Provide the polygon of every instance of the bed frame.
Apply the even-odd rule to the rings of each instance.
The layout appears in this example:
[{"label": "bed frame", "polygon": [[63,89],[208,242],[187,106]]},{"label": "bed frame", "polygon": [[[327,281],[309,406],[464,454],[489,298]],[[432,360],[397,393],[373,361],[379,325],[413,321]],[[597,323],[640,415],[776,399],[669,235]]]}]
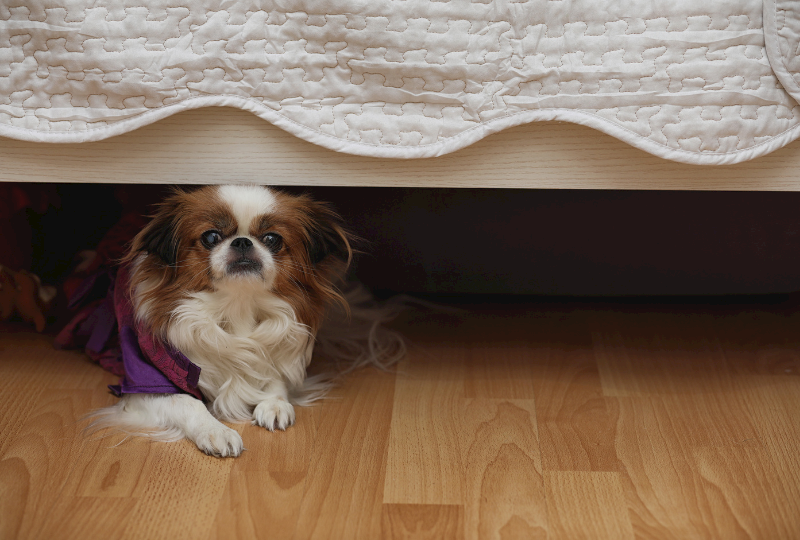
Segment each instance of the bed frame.
[{"label": "bed frame", "polygon": [[507,188],[719,190],[800,191],[800,140],[764,157],[731,166],[702,166],[681,164],[656,157],[588,127],[559,122],[538,122],[505,130],[454,153],[437,158],[410,160],[369,158],[338,153],[310,144],[244,111],[230,108],[206,108],[180,113],[138,130],[102,141],[77,144],[45,144],[0,138],[0,181],[33,182],[148,183],[190,184],[236,182],[282,185]]}]

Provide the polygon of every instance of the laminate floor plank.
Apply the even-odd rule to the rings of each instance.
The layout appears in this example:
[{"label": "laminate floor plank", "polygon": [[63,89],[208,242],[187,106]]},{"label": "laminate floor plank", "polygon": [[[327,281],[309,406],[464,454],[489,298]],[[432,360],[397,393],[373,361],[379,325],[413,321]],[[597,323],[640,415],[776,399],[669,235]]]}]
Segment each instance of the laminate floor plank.
[{"label": "laminate floor plank", "polygon": [[308,471],[294,539],[363,539],[377,538],[381,535],[383,497],[394,391],[394,374],[369,369],[350,374],[344,386],[320,407],[315,449]]},{"label": "laminate floor plank", "polygon": [[211,540],[233,538],[267,539],[276,538],[291,538],[297,526],[305,483],[305,473],[284,473],[264,471],[240,470],[231,470],[209,538]]},{"label": "laminate floor plank", "polygon": [[[633,531],[625,504],[625,498],[618,473],[610,472],[570,471],[552,471],[545,474],[545,481],[549,508],[551,538],[570,540],[605,538],[615,538],[621,540],[634,539]],[[582,519],[575,519],[579,514]]]},{"label": "laminate floor plank", "polygon": [[291,538],[296,528],[304,493],[306,478],[315,446],[316,428],[319,407],[296,407],[296,425],[284,432],[271,433],[265,430],[245,429],[244,438],[246,451],[234,462],[209,539],[221,540],[234,536],[238,538]]},{"label": "laminate floor plank", "polygon": [[154,443],[141,472],[142,480],[138,485],[134,495],[138,502],[123,523],[123,533],[120,538],[177,539],[194,539],[207,537],[214,521],[234,462],[229,459],[223,460],[200,453],[192,442],[183,440],[175,443]]},{"label": "laminate floor plank", "polygon": [[657,399],[639,398],[620,398],[620,428],[617,433],[617,451],[622,467],[621,480],[634,532],[640,538],[666,538],[670,539],[721,538],[712,502],[705,490],[702,478],[693,461],[693,448],[685,435],[670,418],[671,412],[664,403]]},{"label": "laminate floor plank", "polygon": [[[798,492],[797,475],[788,479],[778,473],[768,449],[754,446],[737,447],[707,447],[694,449],[693,461],[702,478],[704,489],[715,509],[716,519],[723,538],[770,538],[786,540],[800,538],[800,521],[798,517]],[[771,521],[764,520],[763,516],[775,516]]]},{"label": "laminate floor plank", "polygon": [[394,540],[438,540],[444,538],[464,538],[463,507],[458,505],[428,505],[406,504],[384,504],[382,511],[382,527],[381,534],[382,538]]},{"label": "laminate floor plank", "polygon": [[459,312],[411,311],[394,324],[410,339],[409,355],[392,370],[363,369],[347,375],[327,399],[313,407],[297,409],[297,425],[275,434],[250,424],[235,425],[247,449],[237,460],[205,457],[190,442],[162,443],[106,432],[86,435],[81,417],[116,400],[105,387],[115,379],[75,351],[54,351],[51,336],[33,334],[20,324],[0,325],[0,539],[202,538],[373,539],[415,538],[470,539],[709,539],[794,540],[800,536],[800,306],[794,301],[754,303],[603,302],[594,300],[468,305]]},{"label": "laminate floor plank", "polygon": [[25,424],[30,414],[39,406],[48,399],[47,392],[60,389],[76,390],[97,388],[104,381],[114,381],[113,376],[97,369],[80,353],[73,351],[55,351],[52,346],[52,337],[23,331],[12,326],[0,343],[0,390],[0,458],[4,453],[7,445]]},{"label": "laminate floor plank", "polygon": [[[88,411],[92,400],[91,391],[81,390],[76,391],[56,390],[43,392],[41,401],[26,419],[25,424],[8,444],[0,462],[0,470],[4,471],[0,479],[0,507],[7,508],[11,503],[22,510],[22,516],[10,519],[9,523],[15,523],[13,538],[45,538],[44,532],[52,526],[50,522],[51,510],[62,496],[63,489],[72,471],[66,464],[78,463],[88,443],[82,435],[79,426],[79,418]],[[18,498],[19,502],[15,504],[4,500]],[[22,488],[22,495],[17,491]]]},{"label": "laminate floor plank", "polygon": [[47,520],[40,532],[35,538],[67,540],[78,540],[120,538],[125,535],[126,523],[137,505],[137,500],[133,498],[114,498],[96,497],[62,496],[51,509]]},{"label": "laminate floor plank", "polygon": [[465,537],[471,539],[514,537],[519,534],[526,538],[547,538],[548,524],[545,492],[543,483],[541,457],[536,422],[536,413],[534,400],[468,399],[463,401],[461,420],[461,445],[464,467]]},{"label": "laminate floor plank", "polygon": [[382,502],[392,504],[432,504],[463,505],[463,468],[459,446],[460,409],[464,396],[463,353],[440,348],[426,348],[424,356],[412,350],[406,358],[398,364],[394,395],[387,462],[387,472]]},{"label": "laminate floor plank", "polygon": [[618,416],[616,400],[605,397],[591,337],[583,315],[576,313],[572,317],[566,333],[563,328],[549,328],[532,339],[529,346],[535,393],[538,432],[541,443],[543,467],[544,471],[617,471],[619,467],[615,445]]},{"label": "laminate floor plank", "polygon": [[535,379],[532,372],[536,361],[530,342],[522,341],[477,343],[471,344],[465,352],[464,368],[464,398],[501,399],[534,399]]},{"label": "laminate floor plank", "polygon": [[[753,421],[757,438],[745,442],[748,447],[742,454],[723,455],[706,466],[708,477],[716,478],[720,467],[728,467],[738,486],[730,486],[730,478],[722,477],[717,483],[729,482],[719,487],[720,495],[741,508],[737,513],[750,537],[800,538],[800,453],[796,452],[800,445],[800,332],[800,310],[795,309],[772,311],[753,309],[719,320],[717,334],[722,349],[736,373],[735,381],[738,395]],[[775,516],[770,527],[755,516]]]}]

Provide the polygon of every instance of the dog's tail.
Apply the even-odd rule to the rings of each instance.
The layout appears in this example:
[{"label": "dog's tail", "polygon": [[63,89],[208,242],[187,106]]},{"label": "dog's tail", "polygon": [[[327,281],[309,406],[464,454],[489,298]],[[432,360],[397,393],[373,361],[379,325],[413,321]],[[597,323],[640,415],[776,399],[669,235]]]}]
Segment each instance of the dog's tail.
[{"label": "dog's tail", "polygon": [[[85,433],[94,435],[99,432],[104,431],[100,438],[104,438],[121,432],[127,435],[119,444],[123,442],[130,436],[144,437],[163,442],[173,442],[184,438],[184,434],[176,428],[159,425],[154,416],[138,407],[129,407],[128,394],[115,404],[92,412],[82,417],[82,421],[89,421],[84,429]],[[150,399],[156,395],[145,394],[136,396],[144,400]]]},{"label": "dog's tail", "polygon": [[347,285],[342,292],[349,310],[336,303],[331,305],[316,337],[314,352],[314,362],[324,363],[323,372],[307,377],[302,387],[293,392],[292,401],[300,405],[306,405],[323,397],[336,383],[338,378],[361,367],[372,366],[385,371],[406,355],[406,339],[399,333],[384,326],[397,317],[408,305],[408,299],[402,295],[379,303],[362,284],[354,283]]},{"label": "dog's tail", "polygon": [[315,353],[334,362],[343,374],[362,367],[371,365],[386,370],[406,355],[406,343],[404,337],[398,332],[388,329],[385,325],[395,319],[408,306],[405,296],[398,296],[383,302],[377,301],[369,291],[360,283],[349,284],[343,295],[349,307],[349,311],[338,305],[332,305],[317,336]]}]

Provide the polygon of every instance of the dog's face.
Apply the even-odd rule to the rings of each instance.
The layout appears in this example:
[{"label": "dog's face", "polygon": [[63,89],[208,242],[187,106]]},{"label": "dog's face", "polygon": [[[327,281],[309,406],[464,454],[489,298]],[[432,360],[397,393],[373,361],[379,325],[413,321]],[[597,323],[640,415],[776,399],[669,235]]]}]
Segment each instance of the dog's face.
[{"label": "dog's face", "polygon": [[338,218],[328,207],[305,196],[293,196],[259,186],[210,186],[186,193],[178,192],[163,203],[152,221],[134,240],[130,259],[139,258],[133,282],[160,283],[150,295],[151,305],[158,305],[169,311],[169,304],[189,292],[247,290],[251,294],[275,294],[291,303],[304,323],[313,325],[325,301],[336,295],[330,282],[351,256],[348,237],[339,224]]},{"label": "dog's face", "polygon": [[207,286],[219,288],[229,285],[241,286],[246,283],[256,288],[272,288],[279,274],[286,274],[288,267],[309,266],[308,250],[302,216],[289,200],[279,201],[280,197],[266,189],[255,187],[224,186],[214,190],[204,190],[185,200],[184,209],[177,214],[186,212],[189,217],[178,220],[178,227],[182,226],[186,231],[177,230],[178,247],[175,260],[165,261],[176,266],[179,274],[188,271],[200,271],[208,281]]}]

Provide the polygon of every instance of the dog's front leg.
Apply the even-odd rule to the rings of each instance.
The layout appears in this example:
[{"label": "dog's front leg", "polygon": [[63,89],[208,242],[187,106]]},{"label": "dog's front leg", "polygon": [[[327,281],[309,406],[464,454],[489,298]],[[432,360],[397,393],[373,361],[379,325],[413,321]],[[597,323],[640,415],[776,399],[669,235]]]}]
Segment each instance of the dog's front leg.
[{"label": "dog's front leg", "polygon": [[118,405],[122,413],[122,423],[132,427],[139,427],[175,431],[194,442],[200,450],[207,454],[219,457],[237,457],[244,449],[242,438],[236,431],[226,426],[212,416],[203,402],[187,394],[125,394]]},{"label": "dog's front leg", "polygon": [[264,395],[264,399],[255,406],[253,413],[253,424],[264,427],[271,431],[277,429],[284,430],[295,423],[295,412],[293,406],[288,400],[288,391],[286,385],[282,380],[274,379],[268,383],[263,390]]}]

